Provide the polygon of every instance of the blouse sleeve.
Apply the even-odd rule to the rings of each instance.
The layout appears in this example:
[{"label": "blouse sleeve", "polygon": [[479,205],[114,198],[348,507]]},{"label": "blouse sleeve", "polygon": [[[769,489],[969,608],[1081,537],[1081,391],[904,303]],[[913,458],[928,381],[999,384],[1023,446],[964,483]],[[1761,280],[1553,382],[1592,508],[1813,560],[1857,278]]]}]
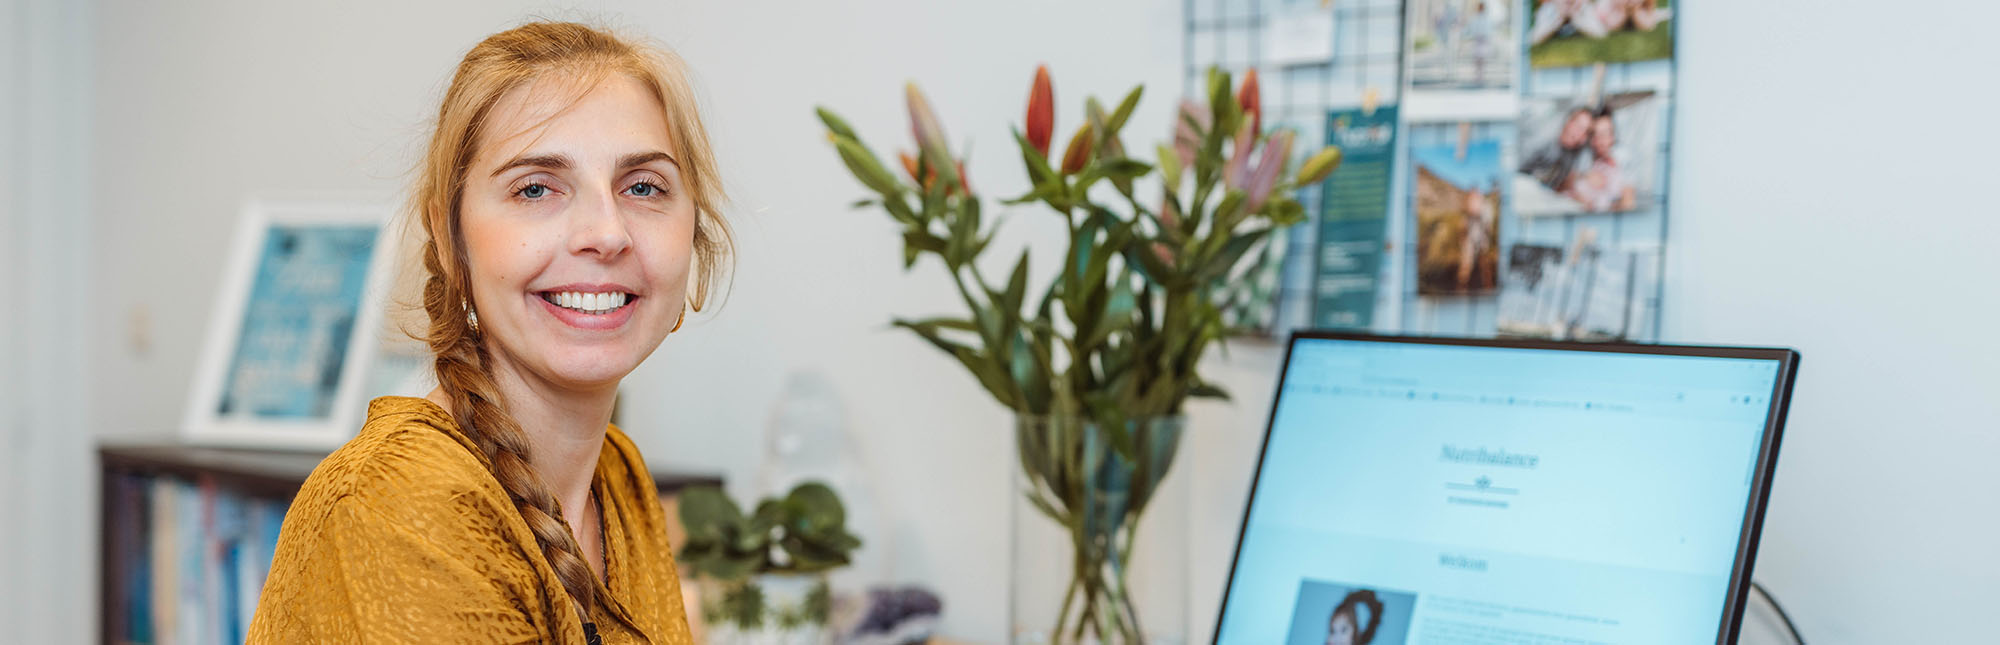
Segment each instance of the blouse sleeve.
[{"label": "blouse sleeve", "polygon": [[442,643],[447,642],[530,643],[542,640],[543,624],[532,589],[514,588],[490,556],[507,547],[496,537],[479,535],[451,512],[427,521],[410,513],[386,512],[360,497],[343,497],[334,502],[316,537],[307,541],[282,571],[275,566],[262,598],[248,643]]}]

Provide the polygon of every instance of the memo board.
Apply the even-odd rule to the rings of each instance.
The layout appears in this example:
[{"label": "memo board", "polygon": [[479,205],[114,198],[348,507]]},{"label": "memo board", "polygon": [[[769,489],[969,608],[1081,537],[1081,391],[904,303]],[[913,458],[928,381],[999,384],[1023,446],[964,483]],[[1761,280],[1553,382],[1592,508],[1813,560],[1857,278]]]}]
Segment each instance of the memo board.
[{"label": "memo board", "polygon": [[[1334,240],[1318,240],[1325,184],[1303,188],[1298,196],[1315,219],[1274,238],[1275,291],[1261,330],[1280,339],[1294,329],[1316,327],[1406,334],[1649,341],[1658,339],[1667,224],[1674,79],[1672,2],[1658,0],[1666,20],[1647,32],[1635,21],[1599,39],[1570,24],[1539,46],[1530,43],[1540,3],[1530,0],[1485,3],[1505,10],[1486,14],[1483,38],[1437,35],[1468,33],[1477,0],[1183,0],[1184,93],[1198,99],[1208,67],[1220,67],[1239,78],[1250,69],[1258,70],[1267,126],[1295,129],[1303,142],[1326,143],[1330,116],[1371,104],[1399,108],[1379,262],[1374,266],[1373,305],[1363,324],[1342,324],[1326,310],[1320,266]],[[1607,159],[1616,160],[1613,180],[1599,190],[1549,190],[1520,169],[1526,159],[1561,148],[1559,118],[1593,106],[1610,109]],[[1447,238],[1454,215],[1436,215],[1438,204],[1458,204],[1466,191],[1442,182],[1432,167],[1455,150],[1459,161],[1496,150],[1498,178],[1482,174],[1480,184],[1497,205],[1474,254],[1461,237]],[[1485,90],[1486,103],[1437,98],[1435,57],[1413,61],[1427,44],[1431,52],[1485,47],[1494,66],[1479,71],[1512,87]],[[1589,60],[1598,53],[1652,43],[1651,60]],[[1599,177],[1588,143],[1572,176]],[[1332,43],[1302,55],[1300,39],[1323,35]],[[1479,258],[1471,272],[1453,270],[1453,256]],[[1590,49],[1601,42],[1624,48]]]}]

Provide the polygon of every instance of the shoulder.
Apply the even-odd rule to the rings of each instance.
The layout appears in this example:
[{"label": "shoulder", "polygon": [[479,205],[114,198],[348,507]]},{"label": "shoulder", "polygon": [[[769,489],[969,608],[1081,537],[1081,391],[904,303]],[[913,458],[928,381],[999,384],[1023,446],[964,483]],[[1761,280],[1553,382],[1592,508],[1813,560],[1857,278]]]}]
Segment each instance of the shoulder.
[{"label": "shoulder", "polygon": [[512,510],[509,498],[491,473],[485,458],[445,412],[427,400],[403,397],[382,397],[370,403],[368,418],[358,435],[322,461],[305,483],[294,505],[363,505],[391,515],[431,516],[441,510]]}]

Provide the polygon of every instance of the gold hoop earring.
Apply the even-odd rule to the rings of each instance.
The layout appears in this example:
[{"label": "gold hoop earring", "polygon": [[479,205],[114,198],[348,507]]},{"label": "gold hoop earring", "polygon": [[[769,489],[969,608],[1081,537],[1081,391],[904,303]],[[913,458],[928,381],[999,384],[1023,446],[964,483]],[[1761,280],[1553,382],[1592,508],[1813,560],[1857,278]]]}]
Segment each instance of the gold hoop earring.
[{"label": "gold hoop earring", "polygon": [[669,332],[671,334],[677,332],[681,327],[684,321],[687,310],[687,306],[684,304],[683,308],[677,319],[675,324]]},{"label": "gold hoop earring", "polygon": [[466,315],[466,320],[471,332],[476,335],[480,332],[476,311],[472,309],[466,301],[462,299],[461,306]]}]

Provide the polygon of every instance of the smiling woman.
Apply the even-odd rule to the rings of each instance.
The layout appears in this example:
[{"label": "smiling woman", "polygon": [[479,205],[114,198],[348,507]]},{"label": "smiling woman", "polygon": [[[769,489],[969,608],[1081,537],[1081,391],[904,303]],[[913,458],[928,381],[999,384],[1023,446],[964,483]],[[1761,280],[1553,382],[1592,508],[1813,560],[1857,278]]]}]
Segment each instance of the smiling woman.
[{"label": "smiling woman", "polygon": [[690,642],[665,531],[667,523],[637,449],[609,420],[619,383],[707,300],[730,256],[730,236],[718,210],[723,199],[712,153],[678,58],[587,26],[569,23],[533,23],[489,37],[465,55],[445,96],[411,202],[427,275],[423,301],[439,387],[424,398],[377,398],[361,434],[318,466],[290,508],[251,631],[250,642]]}]

